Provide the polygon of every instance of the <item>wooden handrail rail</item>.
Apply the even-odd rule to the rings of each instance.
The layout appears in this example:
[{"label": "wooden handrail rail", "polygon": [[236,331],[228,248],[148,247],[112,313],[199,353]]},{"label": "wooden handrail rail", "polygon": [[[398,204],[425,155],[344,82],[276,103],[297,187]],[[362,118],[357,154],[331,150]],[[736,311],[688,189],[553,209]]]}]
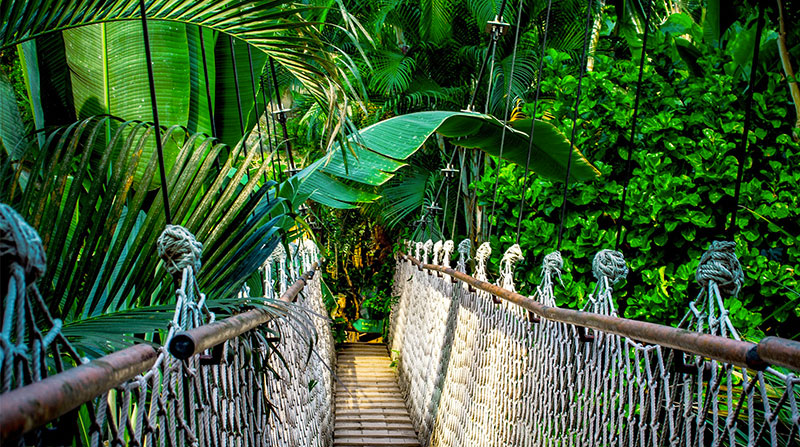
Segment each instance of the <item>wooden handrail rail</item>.
[{"label": "wooden handrail rail", "polygon": [[800,371],[800,342],[776,337],[766,337],[757,344],[653,323],[557,307],[543,305],[530,298],[483,281],[448,267],[432,264],[423,264],[412,256],[401,253],[405,259],[422,269],[440,272],[497,297],[518,305],[539,316],[553,321],[557,321],[626,337],[642,342],[658,345],[761,371],[770,365],[776,365]]}]

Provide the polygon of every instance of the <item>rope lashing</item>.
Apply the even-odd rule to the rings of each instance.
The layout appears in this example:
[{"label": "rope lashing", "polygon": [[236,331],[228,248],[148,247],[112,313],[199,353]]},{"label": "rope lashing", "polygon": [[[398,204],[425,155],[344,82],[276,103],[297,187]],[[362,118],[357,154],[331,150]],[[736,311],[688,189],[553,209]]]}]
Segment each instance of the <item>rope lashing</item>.
[{"label": "rope lashing", "polygon": [[486,272],[486,264],[491,254],[492,250],[489,242],[484,242],[478,248],[475,255],[476,265],[474,274],[475,278],[482,281],[486,281],[487,277]]},{"label": "rope lashing", "polygon": [[38,234],[24,219],[20,214],[8,205],[0,203],[0,259],[3,266],[16,262],[24,268],[26,281],[30,284],[40,277],[46,271],[46,259],[42,241]]},{"label": "rope lashing", "polygon": [[592,265],[593,274],[596,279],[600,280],[605,277],[609,280],[610,284],[615,284],[619,281],[626,278],[629,271],[622,253],[614,250],[604,249],[597,253],[593,260]]},{"label": "rope lashing", "polygon": [[424,243],[417,241],[415,245],[415,258],[420,259],[422,258],[422,251]]},{"label": "rope lashing", "polygon": [[557,276],[560,283],[563,285],[563,282],[561,274],[564,264],[562,256],[559,251],[555,251],[548,254],[543,258],[542,265],[542,276],[551,278]]},{"label": "rope lashing", "polygon": [[167,225],[157,240],[157,251],[162,260],[164,261],[167,272],[174,278],[180,278],[181,272],[187,267],[192,267],[194,275],[198,273],[201,267],[201,261],[203,245],[194,236],[188,229],[179,225]]},{"label": "rope lashing", "polygon": [[743,285],[744,277],[742,269],[735,252],[736,243],[729,241],[713,241],[707,250],[702,256],[696,272],[696,281],[705,289],[711,281],[717,284],[720,290],[733,296],[737,295]]},{"label": "rope lashing", "polygon": [[423,252],[422,257],[423,255],[423,263],[428,263],[429,261],[429,254],[431,253],[433,245],[434,245],[431,239],[429,239],[422,245]]},{"label": "rope lashing", "polygon": [[442,250],[443,256],[440,264],[446,267],[450,267],[451,255],[455,247],[453,240],[448,240],[444,242]]},{"label": "rope lashing", "polygon": [[519,244],[513,244],[504,254],[500,262],[501,277],[498,285],[503,288],[510,291],[516,291],[513,282],[514,267],[516,263],[524,259]]},{"label": "rope lashing", "polygon": [[441,260],[440,255],[442,254],[443,244],[443,240],[439,240],[433,244],[433,264],[441,265]]},{"label": "rope lashing", "polygon": [[459,243],[458,248],[459,255],[459,259],[457,263],[457,270],[462,272],[466,272],[466,264],[471,258],[470,256],[472,247],[470,239],[465,239]]}]

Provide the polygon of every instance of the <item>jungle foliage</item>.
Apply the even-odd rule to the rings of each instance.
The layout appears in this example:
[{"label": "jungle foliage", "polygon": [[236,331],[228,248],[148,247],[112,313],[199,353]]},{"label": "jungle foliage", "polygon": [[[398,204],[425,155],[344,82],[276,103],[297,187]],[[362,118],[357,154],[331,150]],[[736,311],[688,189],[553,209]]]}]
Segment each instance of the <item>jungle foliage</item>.
[{"label": "jungle foliage", "polygon": [[[742,138],[749,60],[739,56],[740,48],[754,35],[755,13],[747,20],[736,22],[724,36],[727,46],[707,44],[688,17],[672,16],[650,36],[641,97],[639,127],[634,137],[633,170],[625,210],[625,233],[621,248],[632,270],[627,283],[618,285],[617,301],[624,317],[676,324],[686,312],[688,303],[700,290],[693,277],[701,254],[712,240],[723,238],[730,220],[738,163],[734,153]],[[792,140],[793,117],[787,116],[791,99],[782,72],[774,70],[775,33],[765,32],[755,85],[753,110],[736,231],[737,252],[745,272],[745,288],[726,303],[734,323],[746,336],[757,339],[766,334],[797,339],[800,320],[800,169],[800,145]],[[596,57],[595,67],[583,80],[576,143],[603,173],[599,181],[570,184],[566,196],[568,201],[562,250],[567,264],[563,290],[557,294],[558,304],[575,307],[584,301],[592,286],[591,261],[596,251],[614,246],[627,158],[627,146],[638,71],[638,59],[614,57],[621,44],[607,38]],[[534,177],[529,189],[521,191],[522,169],[508,163],[500,172],[493,246],[506,248],[515,241],[519,200],[525,200],[520,243],[527,259],[517,268],[520,281],[528,286],[538,283],[541,258],[556,247],[563,183]],[[546,58],[540,112],[562,129],[570,129],[577,82],[570,69],[575,63],[569,54],[550,49]],[[478,191],[480,203],[490,206],[496,173],[493,168],[472,185]],[[677,42],[689,34],[698,53],[684,53]],[[610,36],[614,22],[608,19],[604,33]]]}]

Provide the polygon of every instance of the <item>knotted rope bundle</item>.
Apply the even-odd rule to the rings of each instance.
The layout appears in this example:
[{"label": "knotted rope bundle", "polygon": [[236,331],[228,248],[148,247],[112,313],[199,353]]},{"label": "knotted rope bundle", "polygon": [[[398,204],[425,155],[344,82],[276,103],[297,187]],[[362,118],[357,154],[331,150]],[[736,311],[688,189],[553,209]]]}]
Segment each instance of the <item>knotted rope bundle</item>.
[{"label": "knotted rope bundle", "polygon": [[489,242],[483,242],[479,247],[476,252],[475,257],[476,263],[474,277],[482,281],[485,281],[487,277],[486,270],[486,264],[491,254],[492,250]]},{"label": "knotted rope bundle", "polygon": [[441,261],[440,260],[440,256],[442,255],[443,245],[443,241],[440,240],[433,244],[433,264],[440,265]]},{"label": "knotted rope bundle", "polygon": [[696,272],[696,280],[701,286],[706,288],[712,280],[717,284],[721,291],[725,292],[735,297],[743,285],[744,277],[741,265],[735,253],[736,242],[727,241],[713,241],[706,252],[702,256]]},{"label": "knotted rope bundle", "polygon": [[498,285],[503,288],[512,291],[516,291],[513,282],[514,267],[516,263],[524,259],[519,244],[514,244],[505,252],[503,257],[500,262],[501,277]]},{"label": "knotted rope bundle", "polygon": [[187,267],[191,267],[195,276],[199,271],[202,265],[201,261],[203,246],[188,229],[179,225],[167,225],[157,240],[157,251],[162,260],[164,260],[166,270],[172,276],[180,275],[183,270]]},{"label": "knotted rope bundle", "polygon": [[597,253],[593,260],[592,267],[594,277],[599,280],[606,277],[612,285],[621,280],[626,278],[629,271],[622,253],[614,250],[604,249]]},{"label": "knotted rope bundle", "polygon": [[471,246],[471,242],[469,239],[465,239],[459,243],[458,248],[459,255],[459,259],[457,263],[457,270],[462,272],[466,272],[466,263],[470,260]]},{"label": "knotted rope bundle", "polygon": [[443,245],[443,250],[442,265],[449,268],[451,260],[451,256],[455,247],[453,240],[447,240]]},{"label": "knotted rope bundle", "polygon": [[27,283],[31,283],[38,279],[46,271],[46,259],[42,241],[37,232],[24,220],[22,216],[9,206],[5,204],[0,204],[0,259],[3,266],[16,263],[24,268]]},{"label": "knotted rope bundle", "polygon": [[431,239],[428,239],[423,245],[422,247],[423,251],[422,258],[422,262],[426,264],[429,263],[429,254],[431,254],[433,246],[433,243]]}]

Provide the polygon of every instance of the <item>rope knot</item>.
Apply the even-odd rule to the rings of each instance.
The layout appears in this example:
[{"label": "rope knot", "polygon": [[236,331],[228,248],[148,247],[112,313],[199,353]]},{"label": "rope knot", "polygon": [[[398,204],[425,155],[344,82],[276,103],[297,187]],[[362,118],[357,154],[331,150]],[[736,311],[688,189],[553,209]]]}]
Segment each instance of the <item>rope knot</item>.
[{"label": "rope knot", "polygon": [[592,267],[595,278],[599,280],[605,276],[613,285],[626,277],[629,271],[622,253],[614,250],[604,249],[597,253],[593,261]]},{"label": "rope knot", "polygon": [[499,286],[510,291],[516,291],[513,284],[513,280],[514,264],[524,259],[519,244],[513,244],[504,254],[500,263],[501,273],[501,277]]},{"label": "rope knot", "polygon": [[524,259],[524,257],[522,254],[520,246],[518,244],[514,244],[505,252],[501,261],[501,268],[513,271],[514,264]]},{"label": "rope knot", "polygon": [[422,247],[423,251],[423,263],[426,264],[428,263],[428,256],[433,246],[433,243],[431,239],[428,239],[423,245]]},{"label": "rope knot", "polygon": [[543,274],[547,275],[551,275],[555,274],[560,276],[561,272],[563,268],[563,259],[559,251],[555,251],[548,254],[543,258],[542,266],[542,270]]},{"label": "rope knot", "polygon": [[471,241],[467,238],[460,242],[458,246],[459,258],[457,265],[457,269],[462,272],[466,272],[466,263],[470,260],[471,246]]},{"label": "rope knot", "polygon": [[442,265],[447,266],[445,267],[450,267],[451,255],[454,249],[454,242],[451,240],[444,241],[443,248]]},{"label": "rope knot", "polygon": [[46,257],[41,239],[36,231],[24,220],[22,216],[9,206],[5,204],[0,204],[0,261],[0,265],[10,265],[16,262],[24,268],[27,283],[31,283],[43,275],[46,268]]},{"label": "rope knot", "polygon": [[192,267],[194,274],[197,274],[201,266],[201,261],[203,245],[197,241],[193,234],[187,229],[178,225],[167,225],[157,240],[157,252],[164,262],[168,273],[174,277],[182,272],[185,267]]},{"label": "rope knot", "polygon": [[442,255],[443,245],[443,241],[439,240],[433,245],[433,264],[441,265],[440,258],[441,253]]},{"label": "rope knot", "polygon": [[486,262],[489,258],[492,250],[489,242],[483,242],[476,251],[476,255],[475,256],[476,262],[474,274],[474,277],[479,280],[484,281],[487,279],[486,270]]},{"label": "rope knot", "polygon": [[491,255],[492,250],[489,242],[483,242],[479,247],[476,252],[475,257],[476,261],[485,263]]},{"label": "rope knot", "polygon": [[737,295],[744,282],[744,277],[742,269],[735,252],[736,242],[726,241],[713,241],[706,252],[702,256],[696,272],[696,280],[701,286],[707,287],[711,280],[716,283],[720,290],[733,296]]}]

